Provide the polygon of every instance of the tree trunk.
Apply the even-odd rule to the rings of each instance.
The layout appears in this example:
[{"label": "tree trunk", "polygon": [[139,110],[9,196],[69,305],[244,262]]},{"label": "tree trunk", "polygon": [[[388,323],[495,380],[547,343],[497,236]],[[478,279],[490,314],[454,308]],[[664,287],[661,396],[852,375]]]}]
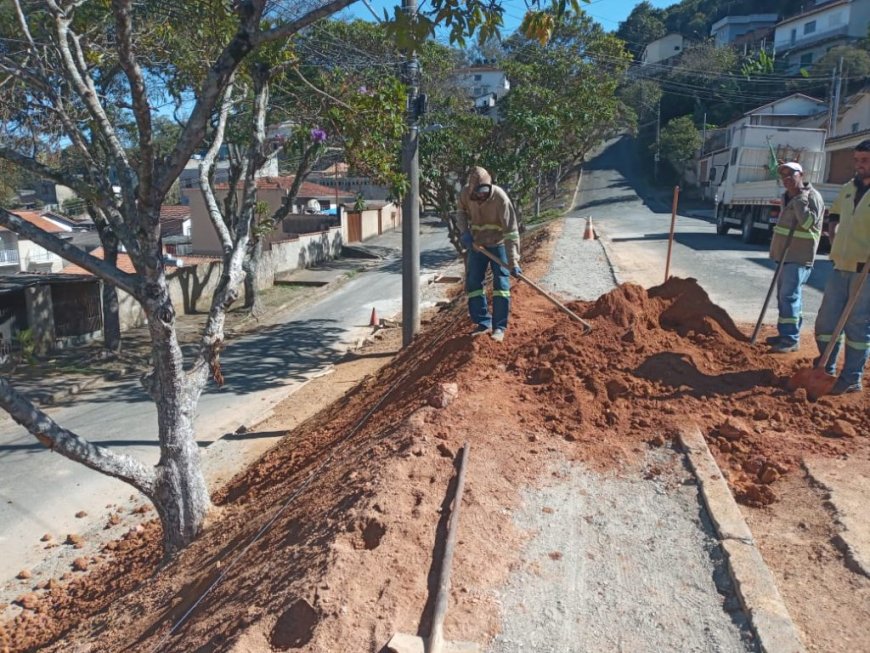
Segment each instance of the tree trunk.
[{"label": "tree trunk", "polygon": [[263,314],[264,310],[261,294],[257,288],[257,276],[263,251],[262,239],[258,238],[249,247],[243,263],[243,269],[245,273],[244,284],[244,308],[249,310],[252,316],[257,317]]},{"label": "tree trunk", "polygon": [[[121,329],[119,311],[119,302],[117,288],[111,283],[103,281],[102,286],[102,305],[104,346],[107,352],[114,354],[119,354],[121,349]],[[116,237],[106,238],[101,235],[104,251],[104,261],[116,267],[118,251],[118,242]]]},{"label": "tree trunk", "polygon": [[196,537],[211,503],[201,466],[199,451],[194,432],[194,421],[198,400],[208,380],[207,375],[185,374],[182,353],[174,326],[175,314],[164,275],[160,272],[147,284],[145,306],[152,343],[154,372],[145,385],[156,405],[158,416],[158,428],[161,456],[155,469],[156,477],[153,493],[150,497],[160,517],[163,529],[164,550],[167,557],[182,549]]}]

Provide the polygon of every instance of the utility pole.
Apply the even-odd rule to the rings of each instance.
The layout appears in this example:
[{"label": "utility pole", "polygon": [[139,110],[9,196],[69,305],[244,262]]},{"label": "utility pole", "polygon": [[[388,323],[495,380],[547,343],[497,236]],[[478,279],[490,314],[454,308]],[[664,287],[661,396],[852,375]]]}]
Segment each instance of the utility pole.
[{"label": "utility pole", "polygon": [[834,89],[832,113],[831,128],[829,131],[831,138],[836,137],[837,133],[837,123],[839,116],[839,111],[840,107],[843,77],[843,58],[840,56],[836,79],[836,83]]},{"label": "utility pole", "polygon": [[[408,129],[403,139],[402,152],[402,169],[409,180],[409,188],[404,198],[402,209],[403,222],[402,227],[402,312],[403,346],[407,348],[420,328],[419,291],[420,259],[419,226],[420,222],[419,207],[419,172],[418,149],[418,63],[416,52],[412,51],[407,55],[403,68],[403,81],[408,87],[407,117]],[[412,18],[416,17],[417,9],[416,0],[402,0],[402,10]]]},{"label": "utility pole", "polygon": [[829,103],[828,114],[829,117],[828,122],[827,137],[830,138],[833,136],[834,120],[834,98],[836,91],[837,70],[836,65],[832,70],[831,90]]},{"label": "utility pole", "polygon": [[654,180],[658,181],[658,173],[660,157],[660,130],[661,108],[661,97],[658,102],[657,109],[656,136],[656,146],[654,158]]}]

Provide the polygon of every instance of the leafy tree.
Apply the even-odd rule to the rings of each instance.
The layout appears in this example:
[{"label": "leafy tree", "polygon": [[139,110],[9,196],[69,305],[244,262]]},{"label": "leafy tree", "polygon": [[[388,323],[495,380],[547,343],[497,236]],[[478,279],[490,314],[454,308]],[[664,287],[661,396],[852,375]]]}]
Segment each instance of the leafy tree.
[{"label": "leafy tree", "polygon": [[701,145],[701,133],[695,126],[692,117],[687,115],[676,118],[668,122],[661,130],[660,149],[662,158],[670,164],[677,176],[681,176],[687,164],[693,160]]},{"label": "leafy tree", "polygon": [[636,5],[624,21],[620,22],[615,35],[626,43],[625,47],[633,56],[635,60],[640,60],[641,56],[646,45],[666,35],[667,29],[665,22],[665,11],[655,8],[649,1],[645,0]]},{"label": "leafy tree", "polygon": [[[243,264],[256,210],[252,194],[245,193],[234,231],[224,242],[223,268],[199,342],[187,361],[179,344],[163,254],[159,217],[160,207],[180,173],[207,136],[213,138],[229,89],[246,58],[270,44],[279,44],[318,21],[346,8],[354,0],[321,0],[304,3],[272,3],[265,0],[176,2],[119,0],[66,2],[13,0],[0,5],[0,157],[35,175],[70,186],[125,249],[134,264],[133,274],[118,269],[109,256],[104,261],[1,210],[0,223],[82,267],[133,297],[147,316],[154,368],[142,381],[157,410],[160,459],[155,467],[92,443],[53,421],[0,377],[0,405],[43,444],[62,455],[132,485],[152,501],[162,522],[165,553],[172,554],[196,537],[210,504],[193,427],[198,400],[210,379],[221,382],[220,354],[224,344],[224,320],[227,309],[236,301],[244,275]],[[446,22],[458,40],[476,33],[492,37],[500,26],[501,3],[477,0],[460,5],[449,0],[433,0],[429,14],[396,17],[395,28],[405,45],[416,45],[430,34],[436,22]],[[166,102],[173,102],[178,114],[188,101],[192,108],[180,121],[180,131],[163,146],[155,140],[155,120]],[[258,123],[241,184],[248,189],[253,182],[257,159],[264,154]],[[78,162],[73,170],[41,155],[70,145]],[[219,233],[228,229],[225,221],[212,219]]]},{"label": "leafy tree", "polygon": [[821,77],[830,76],[832,70],[838,67],[842,58],[843,66],[842,73],[846,83],[843,90],[844,94],[856,91],[865,86],[870,78],[870,49],[845,45],[835,47],[830,50],[811,67],[810,74]]}]

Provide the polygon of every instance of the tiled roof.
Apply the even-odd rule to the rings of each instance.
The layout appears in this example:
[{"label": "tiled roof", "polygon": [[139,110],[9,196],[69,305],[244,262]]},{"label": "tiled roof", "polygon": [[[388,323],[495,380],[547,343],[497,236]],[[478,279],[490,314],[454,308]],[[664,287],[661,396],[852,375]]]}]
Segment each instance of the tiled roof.
[{"label": "tiled roof", "polygon": [[21,210],[17,211],[9,211],[33,225],[49,233],[56,233],[67,232],[70,231],[42,217],[41,213],[36,211],[30,211]]},{"label": "tiled roof", "polygon": [[[328,198],[336,197],[336,189],[309,182],[303,181],[300,187],[299,193],[299,197]],[[270,190],[289,190],[293,184],[294,176],[285,176],[283,177],[261,177],[256,179],[257,189]],[[228,190],[230,186],[226,183],[220,183],[215,185],[215,190]],[[346,198],[354,196],[345,191],[339,190],[337,196]]]},{"label": "tiled roof", "polygon": [[[203,263],[220,261],[220,258],[216,257],[189,255],[182,255],[177,257],[183,261],[185,267],[196,265]],[[116,267],[120,270],[129,273],[134,274],[137,272],[128,253],[119,252],[118,254]],[[77,274],[90,275],[90,272],[74,264],[70,264],[62,269],[62,273],[67,274]],[[91,255],[104,260],[104,249],[100,247],[91,252]],[[176,266],[166,265],[166,272],[170,273],[178,269]]]},{"label": "tiled roof", "polygon": [[191,215],[191,210],[189,205],[162,205],[160,208],[160,220],[183,219],[189,218]]}]

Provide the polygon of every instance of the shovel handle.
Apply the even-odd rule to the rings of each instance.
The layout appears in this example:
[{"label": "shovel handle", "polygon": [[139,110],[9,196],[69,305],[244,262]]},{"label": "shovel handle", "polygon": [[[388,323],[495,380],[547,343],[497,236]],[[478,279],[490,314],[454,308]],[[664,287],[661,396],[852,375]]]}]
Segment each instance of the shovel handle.
[{"label": "shovel handle", "polygon": [[816,369],[823,369],[826,365],[833,349],[837,342],[854,307],[858,300],[861,291],[870,270],[870,256],[865,263],[858,282],[853,292],[850,293],[849,299],[841,315],[832,335],[831,339],[826,346],[824,351],[820,357]]},{"label": "shovel handle", "polygon": [[465,482],[465,474],[470,446],[467,441],[463,446],[459,464],[456,489],[448,522],[447,535],[439,578],[439,584],[434,606],[430,636],[424,653],[442,653],[444,646],[443,625],[447,609],[453,556],[457,538],[459,517]]},{"label": "shovel handle", "polygon": [[[527,277],[521,273],[517,273],[515,276],[529,285],[568,316],[584,325],[587,333],[592,330],[592,325],[583,319],[560,302]],[[474,249],[487,257],[505,269],[509,269],[507,264],[492,254],[484,248],[474,244]]]},{"label": "shovel handle", "polygon": [[756,324],[750,340],[750,344],[755,344],[759,334],[763,320],[767,310],[774,288],[783,268],[785,260],[791,245],[796,226],[795,222],[790,228],[786,241],[783,253],[778,262],[777,267],[769,288]]}]

